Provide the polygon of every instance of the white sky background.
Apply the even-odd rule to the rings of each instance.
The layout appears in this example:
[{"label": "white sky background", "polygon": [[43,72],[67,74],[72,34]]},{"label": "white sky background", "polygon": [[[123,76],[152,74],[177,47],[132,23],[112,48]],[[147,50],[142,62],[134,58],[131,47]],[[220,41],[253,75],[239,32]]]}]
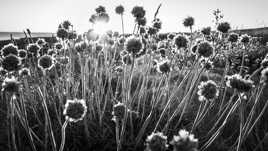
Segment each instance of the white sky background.
[{"label": "white sky background", "polygon": [[95,8],[101,5],[105,6],[110,17],[109,28],[117,31],[121,31],[121,23],[120,16],[115,13],[114,8],[120,4],[122,4],[125,8],[125,13],[124,17],[125,29],[126,32],[132,32],[134,24],[134,19],[130,12],[134,6],[138,5],[144,7],[146,11],[147,24],[151,23],[154,14],[159,4],[162,3],[162,6],[159,12],[159,17],[163,23],[161,32],[171,32],[186,31],[182,24],[183,19],[188,16],[193,16],[195,19],[195,29],[213,25],[212,20],[213,18],[212,11],[218,8],[224,13],[224,21],[230,22],[233,28],[242,28],[261,27],[268,26],[268,0],[0,0],[0,31],[22,31],[27,28],[29,28],[34,32],[55,32],[58,26],[58,24],[64,20],[69,20],[73,24],[75,29],[80,33],[88,30],[92,26],[89,22],[89,17],[95,12]]}]

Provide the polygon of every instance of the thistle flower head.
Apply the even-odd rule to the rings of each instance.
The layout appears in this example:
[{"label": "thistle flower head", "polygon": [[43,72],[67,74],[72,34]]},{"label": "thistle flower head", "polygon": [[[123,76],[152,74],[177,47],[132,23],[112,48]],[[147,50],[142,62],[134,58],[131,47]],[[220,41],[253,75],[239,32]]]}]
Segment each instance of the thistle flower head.
[{"label": "thistle flower head", "polygon": [[99,6],[95,9],[96,13],[105,13],[106,11],[105,7],[100,5],[101,6]]},{"label": "thistle flower head", "polygon": [[38,60],[38,66],[41,70],[42,68],[42,71],[50,70],[54,65],[55,64],[54,62],[54,58],[49,55],[45,55],[41,56]]},{"label": "thistle flower head", "polygon": [[26,59],[27,57],[27,51],[23,49],[20,49],[18,52],[18,56],[22,59]]},{"label": "thistle flower head", "polygon": [[81,120],[83,120],[83,119],[85,116],[87,112],[87,110],[86,101],[84,99],[78,100],[80,99],[75,99],[73,100],[67,100],[66,104],[65,105],[63,113],[67,121],[68,120],[70,122],[77,122]]},{"label": "thistle flower head", "polygon": [[114,117],[114,118],[122,120],[124,118],[126,110],[126,108],[125,104],[124,104],[120,102],[119,102],[113,106],[113,110],[112,114]]},{"label": "thistle flower head", "polygon": [[40,38],[36,41],[36,45],[37,43],[40,47],[41,46],[45,45],[46,41],[42,38]]},{"label": "thistle flower head", "polygon": [[207,58],[208,58],[213,54],[214,50],[214,49],[210,43],[208,42],[200,42],[202,43],[198,44],[197,49],[197,54],[202,57]]},{"label": "thistle flower head", "polygon": [[217,30],[223,33],[227,33],[231,28],[229,23],[227,22],[222,22],[221,24],[220,22],[217,28]]},{"label": "thistle flower head", "polygon": [[170,61],[168,60],[163,60],[165,61],[158,62],[157,67],[157,71],[160,73],[169,73],[171,70]]},{"label": "thistle flower head", "polygon": [[268,83],[268,69],[266,66],[266,68],[262,70],[261,75],[261,81],[259,81],[263,84],[267,85]]},{"label": "thistle flower head", "polygon": [[9,72],[14,71],[15,71],[19,70],[21,63],[21,62],[20,58],[12,54],[7,55],[4,59],[3,57],[2,63],[2,67]]},{"label": "thistle flower head", "polygon": [[17,57],[18,53],[18,47],[11,43],[6,45],[1,49],[1,55],[4,57],[10,54],[16,55]]},{"label": "thistle flower head", "polygon": [[146,12],[145,11],[143,7],[141,6],[135,6],[132,10],[131,12],[134,17],[137,18],[143,18],[144,17]]},{"label": "thistle flower head", "polygon": [[64,39],[68,38],[68,31],[64,28],[58,28],[57,33],[57,37],[62,38],[60,39]]},{"label": "thistle flower head", "polygon": [[148,151],[165,151],[167,148],[167,136],[166,136],[162,133],[160,132],[156,132],[158,133],[153,133],[147,137],[146,142],[146,146]]},{"label": "thistle flower head", "polygon": [[242,78],[242,76],[238,74],[233,74],[235,75],[227,76],[227,80],[226,85],[231,88],[235,89],[239,92],[241,92],[241,93],[250,91],[254,86],[253,83],[253,81],[249,79]]},{"label": "thistle flower head", "polygon": [[65,20],[64,22],[63,20],[62,26],[64,29],[69,30],[70,28],[70,26],[72,26],[71,22],[67,20]]},{"label": "thistle flower head", "polygon": [[197,151],[198,145],[198,139],[194,138],[194,135],[189,133],[188,131],[184,130],[180,130],[178,135],[174,136],[173,137],[172,141],[169,143],[173,146],[174,150],[175,151]]},{"label": "thistle flower head", "polygon": [[211,27],[206,27],[202,29],[201,32],[204,36],[205,35],[209,36],[211,33]]},{"label": "thistle flower head", "polygon": [[124,12],[124,7],[121,5],[120,5],[116,7],[115,10],[116,13],[122,15]]},{"label": "thistle flower head", "polygon": [[241,41],[240,39],[241,43],[246,44],[248,44],[250,41],[250,36],[249,36],[246,34],[245,34],[241,36]]},{"label": "thistle flower head", "polygon": [[183,22],[183,25],[186,27],[192,27],[194,24],[194,18],[190,16],[186,18],[185,18]]},{"label": "thistle flower head", "polygon": [[22,77],[27,77],[31,75],[30,72],[29,68],[23,68],[19,70],[19,75]]},{"label": "thistle flower head", "polygon": [[197,93],[199,97],[199,101],[211,101],[217,98],[219,94],[219,89],[218,91],[217,85],[214,81],[210,80],[206,81],[202,81],[198,87],[198,91]]},{"label": "thistle flower head", "polygon": [[32,55],[34,56],[38,56],[40,49],[41,49],[39,45],[35,44],[29,44],[27,47],[28,52]]},{"label": "thistle flower head", "polygon": [[185,36],[181,35],[177,35],[174,39],[174,43],[178,49],[183,48],[187,48],[188,40]]},{"label": "thistle flower head", "polygon": [[237,42],[239,37],[238,34],[234,33],[231,33],[228,38],[228,41],[233,43]]},{"label": "thistle flower head", "polygon": [[19,92],[20,84],[14,76],[10,77],[12,78],[7,77],[5,78],[2,84],[2,91],[11,93],[15,94],[13,93],[17,93]]},{"label": "thistle flower head", "polygon": [[140,39],[136,37],[132,36],[130,37],[129,37],[125,43],[125,50],[131,54],[137,54],[142,48],[142,43]]}]

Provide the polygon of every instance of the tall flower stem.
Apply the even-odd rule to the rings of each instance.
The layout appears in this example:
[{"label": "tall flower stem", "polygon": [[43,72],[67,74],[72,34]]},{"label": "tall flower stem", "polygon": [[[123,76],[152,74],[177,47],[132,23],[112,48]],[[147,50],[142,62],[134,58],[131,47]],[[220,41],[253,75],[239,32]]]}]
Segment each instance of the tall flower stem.
[{"label": "tall flower stem", "polygon": [[121,18],[122,28],[123,37],[124,35],[124,27],[123,14],[121,14]]},{"label": "tall flower stem", "polygon": [[61,143],[59,151],[63,151],[65,143],[66,136],[65,131],[67,126],[69,122],[69,121],[70,120],[66,119],[61,129],[62,138],[61,139]]}]

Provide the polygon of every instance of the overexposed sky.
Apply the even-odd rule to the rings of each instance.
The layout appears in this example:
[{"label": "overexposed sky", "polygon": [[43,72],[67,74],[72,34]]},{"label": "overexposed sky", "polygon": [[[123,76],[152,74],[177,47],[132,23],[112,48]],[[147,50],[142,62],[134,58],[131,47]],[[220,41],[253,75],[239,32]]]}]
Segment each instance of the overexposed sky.
[{"label": "overexposed sky", "polygon": [[105,6],[110,17],[109,28],[113,30],[121,31],[121,21],[119,16],[114,11],[115,7],[121,4],[125,7],[125,12],[124,19],[126,32],[132,32],[134,24],[134,19],[130,12],[135,5],[143,6],[146,11],[147,24],[151,23],[154,14],[159,4],[162,3],[162,6],[159,12],[159,18],[163,21],[162,32],[171,32],[186,31],[182,24],[183,19],[188,16],[193,16],[195,19],[195,29],[201,28],[205,26],[211,26],[213,17],[212,11],[218,8],[224,13],[224,20],[230,22],[233,28],[242,28],[261,27],[268,26],[268,0],[0,0],[0,31],[22,31],[27,28],[29,28],[34,32],[54,32],[57,30],[58,24],[64,20],[69,20],[73,24],[75,29],[80,33],[88,30],[92,25],[88,22],[90,15],[94,13],[94,9],[100,5]]}]

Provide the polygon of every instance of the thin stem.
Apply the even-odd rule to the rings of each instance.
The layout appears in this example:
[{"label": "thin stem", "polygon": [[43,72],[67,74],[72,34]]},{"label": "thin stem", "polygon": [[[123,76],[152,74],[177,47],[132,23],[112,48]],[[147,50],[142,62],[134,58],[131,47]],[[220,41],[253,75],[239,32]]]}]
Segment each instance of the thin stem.
[{"label": "thin stem", "polygon": [[67,126],[69,122],[69,121],[70,120],[66,119],[63,125],[61,130],[62,136],[61,143],[59,151],[63,151],[65,143],[65,137],[66,139],[65,131]]}]

